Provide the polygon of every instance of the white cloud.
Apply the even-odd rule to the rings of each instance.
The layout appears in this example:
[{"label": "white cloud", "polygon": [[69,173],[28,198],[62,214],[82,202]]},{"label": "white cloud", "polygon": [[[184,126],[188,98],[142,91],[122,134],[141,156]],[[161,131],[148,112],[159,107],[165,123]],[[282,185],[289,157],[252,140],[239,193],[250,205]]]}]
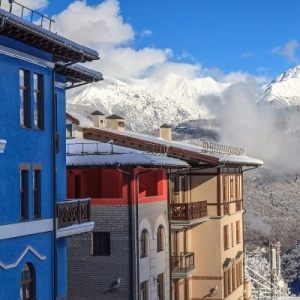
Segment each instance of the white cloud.
[{"label": "white cloud", "polygon": [[277,54],[283,56],[286,60],[287,58],[288,63],[298,63],[298,59],[296,56],[296,50],[299,49],[299,45],[297,41],[298,40],[292,39],[283,46],[278,46],[272,49],[271,53],[273,54]]},{"label": "white cloud", "polygon": [[120,14],[120,9],[118,1],[114,0],[107,0],[96,6],[91,6],[87,5],[86,1],[76,1],[71,4],[63,11],[59,14],[52,17],[56,20],[55,26],[56,24],[55,30],[60,34],[68,38],[77,42],[96,49],[98,50],[107,49],[128,43],[134,39],[134,32],[132,27],[130,24],[124,23],[122,16]]},{"label": "white cloud", "polygon": [[142,37],[147,36],[152,36],[152,31],[148,29],[147,30],[143,30],[141,34],[141,36],[144,36]]},{"label": "white cloud", "polygon": [[242,52],[241,58],[248,58],[253,56],[253,53],[251,52],[244,52],[243,54]]}]

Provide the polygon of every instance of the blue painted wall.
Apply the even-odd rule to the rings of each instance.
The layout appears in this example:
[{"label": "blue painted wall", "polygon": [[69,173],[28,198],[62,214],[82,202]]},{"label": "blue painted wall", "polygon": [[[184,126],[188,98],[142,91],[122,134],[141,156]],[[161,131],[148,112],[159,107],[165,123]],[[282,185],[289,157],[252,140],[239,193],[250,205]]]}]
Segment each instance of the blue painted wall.
[{"label": "blue painted wall", "polygon": [[[53,73],[51,68],[45,67],[12,57],[0,54],[0,138],[8,142],[4,153],[0,155],[0,230],[2,225],[21,223],[20,218],[20,193],[19,164],[30,164],[29,177],[29,220],[23,222],[34,221],[33,215],[32,164],[42,164],[42,190],[41,219],[52,219],[54,214],[54,200],[61,203],[66,197],[65,152],[65,94],[64,90],[56,88],[57,100],[57,124],[60,137],[60,144],[59,151],[56,155],[56,181],[57,193],[54,195],[53,128]],[[58,239],[54,245],[54,232],[49,230],[48,232],[0,240],[0,262],[7,265],[17,262],[16,266],[6,270],[0,266],[0,282],[5,283],[0,285],[0,299],[20,299],[20,281],[21,271],[25,263],[30,263],[34,266],[36,274],[36,299],[53,299],[54,279],[54,246],[57,246],[57,290],[58,294],[57,300],[66,296],[66,239]],[[31,95],[33,95],[33,73],[39,73],[44,75],[44,130],[35,130],[33,124],[33,98],[31,98],[31,118],[32,128],[26,129],[20,127],[19,68],[30,71],[31,85]],[[5,37],[0,36],[0,44],[46,60],[51,61],[51,55]],[[46,259],[41,259],[29,250],[19,261],[23,252],[29,245]],[[56,76],[56,80],[64,81],[64,77]]]}]

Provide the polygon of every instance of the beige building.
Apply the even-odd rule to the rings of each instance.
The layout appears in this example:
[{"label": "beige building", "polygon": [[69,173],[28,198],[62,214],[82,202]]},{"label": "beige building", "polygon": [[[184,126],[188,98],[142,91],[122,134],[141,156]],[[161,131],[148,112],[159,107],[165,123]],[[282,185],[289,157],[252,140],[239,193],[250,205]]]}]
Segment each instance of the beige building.
[{"label": "beige building", "polygon": [[83,138],[101,141],[136,149],[149,153],[177,158],[186,161],[191,167],[187,170],[177,171],[169,169],[169,214],[170,268],[171,272],[170,277],[172,288],[165,299],[183,300],[226,299],[230,300],[251,299],[251,287],[244,277],[243,213],[243,171],[263,165],[262,161],[247,157],[244,149],[220,145],[208,142],[203,142],[197,146],[171,141],[171,126],[163,126],[161,130],[162,136],[157,138],[130,132],[95,127],[83,128]]}]

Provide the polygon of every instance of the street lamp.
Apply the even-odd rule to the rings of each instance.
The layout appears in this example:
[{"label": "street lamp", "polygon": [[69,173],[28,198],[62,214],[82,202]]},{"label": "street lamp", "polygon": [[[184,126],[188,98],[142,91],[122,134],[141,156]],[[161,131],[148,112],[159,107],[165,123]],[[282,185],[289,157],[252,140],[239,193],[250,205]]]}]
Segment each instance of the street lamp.
[{"label": "street lamp", "polygon": [[4,153],[4,152],[6,146],[6,142],[7,144],[6,140],[0,140],[0,153]]}]

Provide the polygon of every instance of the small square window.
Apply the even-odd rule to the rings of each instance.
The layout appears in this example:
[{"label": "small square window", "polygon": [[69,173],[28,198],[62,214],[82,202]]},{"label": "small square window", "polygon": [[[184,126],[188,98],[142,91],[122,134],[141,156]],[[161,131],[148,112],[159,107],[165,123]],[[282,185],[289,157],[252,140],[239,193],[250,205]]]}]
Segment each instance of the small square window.
[{"label": "small square window", "polygon": [[109,256],[110,254],[110,233],[108,232],[94,232],[93,235],[93,249],[92,254],[94,255],[105,256]]}]

